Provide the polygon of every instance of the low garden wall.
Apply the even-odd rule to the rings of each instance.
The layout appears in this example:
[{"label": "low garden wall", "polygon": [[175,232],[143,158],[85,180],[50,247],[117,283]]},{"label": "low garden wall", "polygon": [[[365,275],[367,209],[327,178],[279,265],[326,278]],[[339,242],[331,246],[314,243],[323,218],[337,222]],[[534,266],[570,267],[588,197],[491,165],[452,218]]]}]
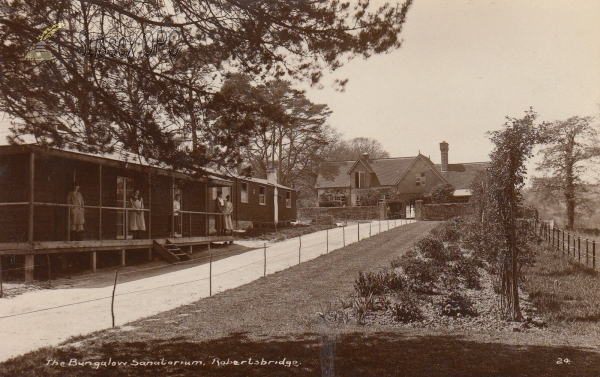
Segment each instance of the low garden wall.
[{"label": "low garden wall", "polygon": [[457,203],[435,204],[423,204],[421,200],[416,201],[415,210],[415,216],[418,221],[444,221],[465,214],[469,207],[469,203]]},{"label": "low garden wall", "polygon": [[375,219],[379,219],[380,213],[379,206],[365,206],[361,207],[307,207],[298,209],[298,220],[306,220],[310,219],[319,222],[319,218],[332,218],[335,220],[352,220]]}]

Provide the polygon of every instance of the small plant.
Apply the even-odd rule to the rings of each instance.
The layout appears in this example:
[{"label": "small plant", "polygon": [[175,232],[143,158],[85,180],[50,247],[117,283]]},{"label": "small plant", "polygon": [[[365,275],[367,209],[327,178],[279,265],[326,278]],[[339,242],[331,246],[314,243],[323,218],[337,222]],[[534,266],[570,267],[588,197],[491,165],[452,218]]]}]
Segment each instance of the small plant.
[{"label": "small plant", "polygon": [[438,287],[440,277],[442,272],[439,266],[424,260],[414,258],[404,260],[402,266],[406,275],[410,280],[410,286],[415,292],[428,294],[435,293]]},{"label": "small plant", "polygon": [[477,316],[477,312],[473,305],[472,301],[468,297],[461,294],[457,292],[452,292],[449,296],[440,303],[442,315],[453,316],[458,316],[459,314],[462,316]]},{"label": "small plant", "polygon": [[445,242],[458,242],[461,236],[462,220],[460,217],[456,217],[445,222],[437,226],[431,230],[431,235],[440,241]]},{"label": "small plant", "polygon": [[391,304],[391,303],[390,299],[386,296],[382,296],[377,298],[374,302],[374,310],[379,311],[386,311],[390,308]]},{"label": "small plant", "polygon": [[402,261],[401,257],[397,256],[395,258],[390,261],[391,268],[394,269],[395,269],[401,266],[402,265]]},{"label": "small plant", "polygon": [[359,297],[354,300],[354,307],[357,319],[358,324],[362,325],[365,324],[366,315],[369,311],[374,309],[374,299],[372,293],[366,297]]},{"label": "small plant", "polygon": [[380,295],[386,292],[393,292],[401,290],[406,286],[405,278],[400,274],[393,270],[384,269],[380,271],[359,272],[359,277],[355,280],[354,287],[358,295],[362,297],[366,297],[371,294],[376,295]]},{"label": "small plant", "polygon": [[463,278],[465,282],[465,286],[470,289],[481,289],[480,275],[477,268],[477,261],[472,258],[462,258],[454,264],[452,268],[452,272],[456,275]]},{"label": "small plant", "polygon": [[372,271],[364,272],[360,271],[359,276],[354,283],[354,287],[357,293],[361,297],[367,297],[370,295],[379,295],[384,293],[385,289],[384,280],[380,274],[376,272],[370,272]]},{"label": "small plant", "polygon": [[392,305],[392,311],[395,320],[399,322],[406,323],[413,321],[418,321],[423,319],[423,316],[418,304],[417,300],[407,292],[403,292],[398,298],[398,302]]},{"label": "small plant", "polygon": [[459,259],[462,255],[461,248],[454,244],[446,248],[443,243],[437,239],[430,237],[420,239],[415,245],[415,248],[426,258],[432,259],[435,262],[441,264],[450,261]]}]

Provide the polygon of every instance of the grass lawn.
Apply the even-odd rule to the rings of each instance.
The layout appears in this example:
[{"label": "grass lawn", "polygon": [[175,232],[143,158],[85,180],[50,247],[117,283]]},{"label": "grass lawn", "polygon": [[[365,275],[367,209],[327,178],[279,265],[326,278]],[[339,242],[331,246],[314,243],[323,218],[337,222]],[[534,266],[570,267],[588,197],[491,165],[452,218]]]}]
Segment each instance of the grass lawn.
[{"label": "grass lawn", "polygon": [[[392,258],[406,252],[415,241],[427,234],[436,223],[422,222],[400,227],[243,286],[174,310],[131,323],[126,326],[71,339],[59,347],[44,348],[0,364],[0,376],[325,376],[597,376],[600,369],[600,355],[595,347],[589,347],[589,337],[547,331],[543,336],[538,333],[483,332],[467,333],[398,328],[384,325],[360,326],[353,324],[325,324],[317,314],[327,302],[336,302],[352,293],[354,280],[360,271],[387,266]],[[202,361],[203,365],[168,365],[168,361]],[[110,358],[112,362],[127,362],[127,365],[104,365]],[[92,365],[68,366],[69,362],[87,362]],[[569,358],[570,364],[556,364],[559,359]],[[252,364],[256,361],[267,365],[248,365],[249,357]]]},{"label": "grass lawn", "polygon": [[553,250],[547,246],[542,246],[537,249],[537,254],[535,266],[525,269],[525,288],[533,302],[540,311],[549,321],[550,325],[563,329],[568,328],[576,333],[587,334],[600,334],[600,274],[596,271],[581,264],[574,262],[564,254]]}]

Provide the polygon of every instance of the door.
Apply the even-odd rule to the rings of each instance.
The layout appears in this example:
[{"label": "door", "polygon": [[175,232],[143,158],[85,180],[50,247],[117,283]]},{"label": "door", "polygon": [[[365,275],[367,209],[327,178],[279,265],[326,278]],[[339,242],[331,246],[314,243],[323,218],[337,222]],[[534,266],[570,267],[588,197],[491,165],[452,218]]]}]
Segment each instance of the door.
[{"label": "door", "polygon": [[133,233],[129,230],[128,221],[128,215],[124,208],[132,208],[129,199],[132,195],[133,186],[131,178],[121,177],[117,177],[117,207],[119,208],[117,211],[117,239],[129,239],[133,238]]}]

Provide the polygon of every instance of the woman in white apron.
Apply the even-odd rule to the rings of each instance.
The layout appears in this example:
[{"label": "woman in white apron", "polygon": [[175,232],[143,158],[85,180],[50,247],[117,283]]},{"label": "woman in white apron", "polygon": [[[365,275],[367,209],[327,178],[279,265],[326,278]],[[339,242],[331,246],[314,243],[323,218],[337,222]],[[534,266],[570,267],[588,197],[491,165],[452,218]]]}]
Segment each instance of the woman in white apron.
[{"label": "woman in white apron", "polygon": [[69,211],[70,221],[70,241],[78,241],[83,240],[84,228],[83,226],[85,222],[84,213],[85,212],[84,207],[85,204],[82,196],[79,190],[79,185],[76,181],[73,185],[73,190],[69,192],[67,199],[67,203],[71,206]]},{"label": "woman in white apron", "polygon": [[140,196],[140,192],[136,189],[130,200],[131,205],[133,209],[128,211],[130,229],[133,233],[133,238],[135,239],[139,238],[139,231],[145,231],[145,224],[144,211],[142,211],[144,208],[143,198]]}]

